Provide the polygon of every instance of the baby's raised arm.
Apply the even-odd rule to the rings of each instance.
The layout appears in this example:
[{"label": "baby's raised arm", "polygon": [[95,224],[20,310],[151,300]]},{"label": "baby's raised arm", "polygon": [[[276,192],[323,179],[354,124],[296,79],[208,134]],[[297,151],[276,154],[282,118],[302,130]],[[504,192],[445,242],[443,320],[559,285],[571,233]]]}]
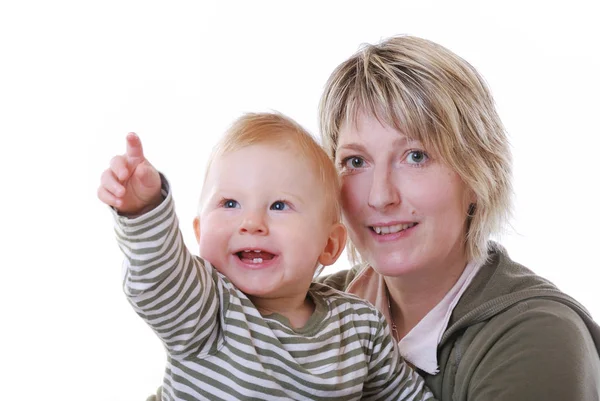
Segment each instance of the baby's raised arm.
[{"label": "baby's raised arm", "polygon": [[128,133],[126,140],[127,144],[125,154],[116,156],[111,160],[109,168],[103,172],[97,194],[99,199],[106,204],[113,207],[122,215],[128,217],[134,217],[139,216],[153,209],[161,203],[163,199],[161,193],[161,179],[159,173],[145,158],[140,138],[134,133]]},{"label": "baby's raised arm", "polygon": [[220,340],[218,319],[220,302],[217,276],[210,266],[190,253],[184,243],[179,227],[171,192],[167,181],[144,157],[141,141],[137,135],[130,133],[127,137],[126,153],[113,158],[108,169],[102,173],[98,196],[102,202],[113,207],[116,239],[125,257],[124,266],[123,290],[134,309],[151,327],[164,343],[171,356],[175,357],[194,352],[210,352]]}]

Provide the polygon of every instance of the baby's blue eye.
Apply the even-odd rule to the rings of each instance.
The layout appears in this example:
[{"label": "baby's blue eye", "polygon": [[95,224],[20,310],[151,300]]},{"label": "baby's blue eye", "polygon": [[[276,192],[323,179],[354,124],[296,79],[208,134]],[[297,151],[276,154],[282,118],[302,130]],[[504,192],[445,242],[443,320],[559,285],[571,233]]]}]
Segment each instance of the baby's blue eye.
[{"label": "baby's blue eye", "polygon": [[238,206],[238,202],[234,200],[228,199],[230,200],[225,200],[223,203],[223,207],[226,208],[235,208]]},{"label": "baby's blue eye", "polygon": [[286,209],[289,206],[283,201],[276,201],[271,205],[270,209],[273,210],[281,211]]}]

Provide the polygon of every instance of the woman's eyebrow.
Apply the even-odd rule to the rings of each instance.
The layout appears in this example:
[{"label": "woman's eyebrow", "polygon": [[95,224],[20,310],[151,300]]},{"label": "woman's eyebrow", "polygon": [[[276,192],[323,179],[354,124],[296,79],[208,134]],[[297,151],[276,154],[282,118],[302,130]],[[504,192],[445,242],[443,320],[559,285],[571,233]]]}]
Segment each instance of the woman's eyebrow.
[{"label": "woman's eyebrow", "polygon": [[[392,144],[394,148],[400,147],[404,147],[408,146],[412,144],[420,144],[420,141],[414,139],[410,139],[406,136],[402,135],[394,140]],[[338,146],[336,153],[342,150],[350,150],[357,151],[366,152],[366,148],[361,143],[353,142],[348,142],[350,143],[345,143]]]},{"label": "woman's eyebrow", "polygon": [[339,146],[338,145],[337,151],[336,153],[340,151],[341,150],[346,150],[363,151],[365,150],[364,146],[358,143],[347,143]]}]

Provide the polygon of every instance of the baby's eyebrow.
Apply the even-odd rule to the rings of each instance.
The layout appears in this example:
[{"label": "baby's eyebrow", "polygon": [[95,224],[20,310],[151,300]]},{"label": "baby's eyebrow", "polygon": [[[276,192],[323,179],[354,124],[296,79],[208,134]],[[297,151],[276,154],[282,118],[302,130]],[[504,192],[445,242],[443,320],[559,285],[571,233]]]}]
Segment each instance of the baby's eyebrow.
[{"label": "baby's eyebrow", "polygon": [[288,198],[293,201],[295,202],[302,203],[306,203],[304,202],[301,194],[285,191],[283,191],[281,192],[284,198]]}]

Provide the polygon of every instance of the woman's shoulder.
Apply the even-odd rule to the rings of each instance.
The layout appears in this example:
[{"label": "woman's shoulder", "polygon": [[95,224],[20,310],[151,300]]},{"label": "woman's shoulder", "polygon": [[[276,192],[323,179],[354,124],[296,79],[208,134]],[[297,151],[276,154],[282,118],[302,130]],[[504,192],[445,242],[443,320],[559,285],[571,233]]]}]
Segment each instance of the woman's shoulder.
[{"label": "woman's shoulder", "polygon": [[534,271],[511,259],[506,249],[496,242],[490,242],[488,248],[488,258],[481,266],[453,311],[453,322],[461,319],[467,315],[472,315],[478,310],[485,310],[487,305],[497,310],[504,309],[520,301],[532,298],[555,297],[577,305],[575,300],[562,292],[550,281],[538,275]]},{"label": "woman's shoulder", "polygon": [[[599,328],[593,321],[586,319],[565,303],[545,298],[532,298],[503,311],[484,322],[467,327],[461,335],[456,337],[456,343],[448,342],[445,347],[460,348],[460,360],[456,361],[455,394],[463,395],[470,394],[476,399],[522,400],[539,399],[555,400],[572,399],[596,399],[589,396],[600,390]],[[539,378],[533,382],[515,380],[515,378],[535,377]],[[582,376],[581,372],[588,372],[587,377]],[[452,374],[451,370],[443,375]]]},{"label": "woman's shoulder", "polygon": [[498,244],[490,242],[488,260],[482,265],[455,307],[452,316],[449,326],[462,326],[466,326],[475,321],[487,320],[517,305],[535,300],[544,300],[553,305],[560,303],[567,306],[574,312],[586,319],[592,320],[589,312],[573,298],[561,291],[551,282],[511,259],[505,249]]},{"label": "woman's shoulder", "polygon": [[[484,399],[496,390],[511,393],[504,400],[538,399],[541,393],[551,388],[558,398],[569,395],[580,394],[599,388],[600,380],[578,384],[578,375],[565,375],[565,369],[571,371],[600,371],[600,328],[583,306],[570,296],[562,292],[549,281],[537,275],[527,268],[511,260],[506,250],[497,244],[492,244],[488,261],[481,268],[454,310],[450,324],[442,339],[441,348],[461,348],[460,365],[473,367],[466,370],[457,368],[457,392],[474,392]],[[544,390],[534,386],[506,390],[514,377],[527,377],[533,370],[547,379],[543,384]],[[554,389],[561,376],[565,381]],[[509,362],[504,369],[497,368]],[[589,399],[576,397],[570,399]]]},{"label": "woman's shoulder", "polygon": [[[481,327],[481,332],[488,333],[480,337],[481,341],[486,337],[485,342],[491,344],[503,341],[509,343],[515,342],[513,346],[518,347],[531,342],[537,343],[537,346],[543,348],[542,343],[549,341],[556,350],[561,348],[568,349],[573,345],[577,348],[586,343],[600,347],[600,329],[590,316],[583,313],[563,299],[548,297],[532,297],[508,307],[494,315],[485,325]],[[595,353],[600,353],[599,347]],[[480,327],[474,331],[479,332]]]}]

